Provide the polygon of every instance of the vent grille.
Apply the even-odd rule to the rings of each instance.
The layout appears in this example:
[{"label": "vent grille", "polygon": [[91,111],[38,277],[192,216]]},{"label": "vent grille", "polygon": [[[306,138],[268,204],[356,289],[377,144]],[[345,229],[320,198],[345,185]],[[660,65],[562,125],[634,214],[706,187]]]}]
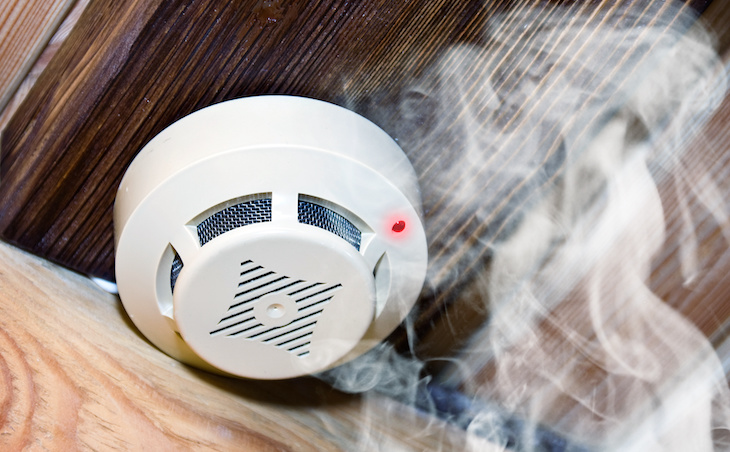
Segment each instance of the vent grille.
[{"label": "vent grille", "polygon": [[[301,358],[306,357],[310,352],[311,338],[318,320],[327,304],[331,301],[335,293],[342,288],[341,284],[331,285],[319,282],[310,282],[281,275],[256,264],[250,260],[240,263],[240,279],[234,301],[216,327],[210,334],[214,336],[221,335],[232,338],[242,337],[247,340],[265,343],[287,351]],[[287,325],[275,327],[268,327],[255,318],[254,311],[255,304],[264,297],[278,292],[292,298],[297,308],[297,316]]]},{"label": "vent grille", "polygon": [[271,197],[265,197],[246,201],[226,208],[213,214],[198,224],[197,231],[201,246],[218,236],[237,228],[252,224],[271,221]]},{"label": "vent grille", "polygon": [[174,294],[175,285],[178,278],[179,274],[183,267],[183,262],[177,252],[173,250],[175,254],[172,264],[170,274],[170,282],[171,290]]},{"label": "vent grille", "polygon": [[304,199],[300,199],[298,205],[298,222],[321,228],[335,234],[349,243],[359,251],[361,242],[362,233],[355,225],[342,215],[321,205],[315,203]]}]

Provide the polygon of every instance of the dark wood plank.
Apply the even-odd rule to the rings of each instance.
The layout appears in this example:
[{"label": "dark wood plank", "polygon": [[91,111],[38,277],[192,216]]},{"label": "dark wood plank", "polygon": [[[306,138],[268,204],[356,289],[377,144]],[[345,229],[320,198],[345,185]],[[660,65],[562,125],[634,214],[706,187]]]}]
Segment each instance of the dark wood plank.
[{"label": "dark wood plank", "polygon": [[283,4],[269,11],[256,1],[167,2],[145,1],[125,3],[93,1],[2,136],[2,206],[0,212],[0,230],[6,240],[75,269],[113,279],[111,211],[115,189],[128,162],[149,139],[173,121],[193,111],[219,101],[258,93],[283,93],[309,96],[345,104],[357,104],[370,88],[394,84],[427,65],[438,49],[478,29],[490,10],[473,1],[461,4],[422,2],[395,4],[388,2],[349,3],[336,1]]}]

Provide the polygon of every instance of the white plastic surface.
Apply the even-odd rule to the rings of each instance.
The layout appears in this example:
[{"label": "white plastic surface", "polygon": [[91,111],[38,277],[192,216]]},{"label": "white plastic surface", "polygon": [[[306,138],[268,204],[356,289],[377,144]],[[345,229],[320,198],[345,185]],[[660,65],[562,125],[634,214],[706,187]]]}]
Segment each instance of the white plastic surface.
[{"label": "white plastic surface", "polygon": [[[120,296],[127,312],[141,332],[165,352],[192,365],[244,377],[273,379],[293,377],[322,370],[357,356],[381,341],[402,321],[417,299],[426,271],[426,240],[419,216],[420,208],[415,172],[397,144],[373,123],[341,107],[316,100],[283,96],[261,96],[225,102],[193,113],[164,130],[144,148],[130,166],[120,186],[115,206],[116,272]],[[211,333],[233,303],[240,264],[253,256],[278,275],[326,284],[342,284],[319,315],[307,355],[300,356],[280,347],[242,337]],[[197,222],[225,207],[261,193],[271,197],[272,221],[244,226],[225,233],[201,246],[196,230]],[[360,251],[332,232],[298,222],[297,209],[301,195],[342,214],[362,231]],[[288,298],[268,298],[250,303],[256,317],[283,331],[295,320]],[[170,271],[175,251],[184,263],[172,293]]]},{"label": "white plastic surface", "polygon": [[[176,292],[174,317],[182,336],[195,352],[215,367],[231,374],[264,379],[280,379],[318,371],[326,368],[352,350],[366,332],[374,317],[374,291],[371,273],[354,248],[329,232],[298,225],[275,228],[258,225],[243,227],[225,234],[204,247],[199,258],[183,269]],[[235,298],[241,279],[251,280],[259,289]],[[262,268],[241,278],[239,270],[254,266]],[[243,258],[249,264],[241,266]]]}]

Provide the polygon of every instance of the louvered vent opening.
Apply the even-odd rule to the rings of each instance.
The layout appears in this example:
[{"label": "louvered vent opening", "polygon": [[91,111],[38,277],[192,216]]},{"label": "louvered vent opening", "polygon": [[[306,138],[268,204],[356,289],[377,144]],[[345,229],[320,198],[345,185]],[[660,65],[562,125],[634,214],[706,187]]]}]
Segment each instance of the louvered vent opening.
[{"label": "louvered vent opening", "polygon": [[175,285],[178,278],[179,274],[183,267],[183,262],[177,252],[173,250],[175,254],[174,253],[174,258],[171,266],[170,277],[170,282],[171,290],[174,294]]},{"label": "louvered vent opening", "polygon": [[344,216],[308,197],[300,196],[298,204],[298,222],[321,228],[335,234],[349,243],[359,251],[362,237],[362,232],[349,220]]},{"label": "louvered vent opening", "polygon": [[211,215],[199,223],[197,227],[197,231],[201,246],[212,240],[216,237],[237,228],[257,223],[267,222],[271,221],[271,195],[255,195],[254,199],[249,199],[245,201],[225,208]]},{"label": "louvered vent opening", "polygon": [[[200,245],[202,246],[222,234],[241,227],[253,224],[272,221],[272,199],[270,193],[250,195],[244,200],[235,204],[216,210],[198,223],[196,227]],[[361,245],[362,233],[360,229],[344,215],[325,205],[328,203],[300,194],[298,202],[298,219],[300,223],[318,227],[334,234],[343,239],[359,251]],[[173,250],[174,256],[170,270],[170,291],[174,292],[176,282],[184,265],[180,256]]]}]

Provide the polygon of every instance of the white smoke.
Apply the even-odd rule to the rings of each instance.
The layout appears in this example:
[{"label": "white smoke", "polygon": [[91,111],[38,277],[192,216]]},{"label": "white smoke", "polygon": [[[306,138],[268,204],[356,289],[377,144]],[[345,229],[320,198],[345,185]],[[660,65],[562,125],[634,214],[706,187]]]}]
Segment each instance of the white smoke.
[{"label": "white smoke", "polygon": [[[726,71],[714,50],[710,34],[682,8],[669,2],[630,2],[600,5],[575,3],[568,6],[523,6],[494,18],[485,32],[487,46],[461,45],[448,49],[429,72],[402,89],[398,105],[381,114],[398,123],[393,131],[421,176],[430,248],[430,265],[426,293],[437,299],[445,292],[460,293],[451,308],[481,313],[489,319],[473,330],[461,352],[422,360],[397,354],[389,344],[322,376],[339,388],[353,393],[374,390],[438,415],[465,430],[464,448],[534,450],[551,443],[558,450],[594,449],[704,451],[730,447],[730,393],[722,366],[707,338],[692,323],[654,294],[649,284],[654,257],[667,246],[675,246],[685,284],[690,284],[702,270],[697,257],[701,239],[690,211],[692,202],[700,202],[711,215],[730,244],[730,207],[709,168],[686,169],[688,146],[722,99],[726,88]],[[665,211],[658,187],[668,182],[675,187],[682,223],[672,245],[666,241]],[[428,316],[431,306],[422,306],[413,316]],[[441,363],[437,374],[424,371],[435,362]],[[454,321],[454,337],[465,334]]]}]

